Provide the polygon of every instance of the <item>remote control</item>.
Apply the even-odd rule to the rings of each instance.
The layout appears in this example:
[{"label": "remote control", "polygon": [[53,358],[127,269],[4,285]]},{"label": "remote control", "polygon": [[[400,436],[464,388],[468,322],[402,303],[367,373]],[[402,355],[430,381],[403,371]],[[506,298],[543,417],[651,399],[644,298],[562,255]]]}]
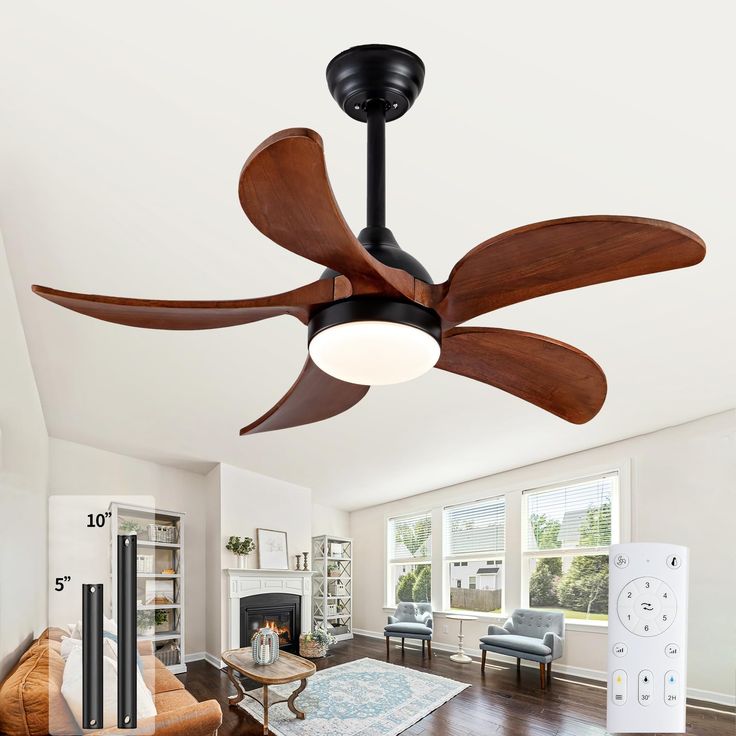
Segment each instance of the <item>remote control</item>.
[{"label": "remote control", "polygon": [[682,546],[656,543],[630,543],[611,546],[609,556],[608,678],[607,717],[607,730],[612,733],[685,733],[688,588],[688,549]]}]

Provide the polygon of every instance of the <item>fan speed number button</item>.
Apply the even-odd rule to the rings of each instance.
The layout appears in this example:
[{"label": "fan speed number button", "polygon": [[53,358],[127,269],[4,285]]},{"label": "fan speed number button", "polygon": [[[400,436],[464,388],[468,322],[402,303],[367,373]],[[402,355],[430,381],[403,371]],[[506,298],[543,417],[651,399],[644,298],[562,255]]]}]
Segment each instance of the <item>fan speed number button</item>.
[{"label": "fan speed number button", "polygon": [[676,603],[675,596],[671,588],[660,579],[653,577],[640,577],[631,581],[622,589],[617,601],[617,612],[620,620],[629,631],[639,636],[647,637],[656,636],[667,630],[672,624],[676,615]]}]

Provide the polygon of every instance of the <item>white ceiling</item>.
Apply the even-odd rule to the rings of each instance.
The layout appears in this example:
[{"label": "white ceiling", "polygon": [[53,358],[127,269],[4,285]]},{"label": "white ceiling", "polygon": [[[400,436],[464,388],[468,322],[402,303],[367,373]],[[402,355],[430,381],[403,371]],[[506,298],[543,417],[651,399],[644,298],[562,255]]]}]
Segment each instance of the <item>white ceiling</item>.
[{"label": "white ceiling", "polygon": [[[734,319],[736,128],[734,6],[681,3],[441,3],[162,3],[25,2],[4,13],[0,40],[0,221],[49,431],[54,436],[199,470],[221,460],[312,487],[315,500],[351,509],[620,439],[736,406]],[[60,309],[30,294],[31,282],[77,291],[160,298],[237,298],[283,291],[318,277],[321,268],[272,244],[250,225],[237,203],[238,170],[251,150],[270,133],[290,126],[310,126],[322,134],[335,193],[356,232],[364,224],[364,128],[339,112],[325,87],[324,68],[335,52],[366,41],[394,43],[416,50],[428,66],[425,89],[411,113],[388,128],[388,222],[404,247],[420,258],[439,282],[465,251],[495,233],[526,223],[574,214],[607,213],[643,215],[671,220],[697,231],[709,245],[707,260],[694,269],[608,284],[531,301],[480,318],[475,322],[538,332],[572,343],[595,357],[608,373],[609,397],[598,418],[576,427],[482,384],[436,370],[411,384],[373,389],[363,402],[343,416],[301,428],[239,439],[238,429],[267,410],[298,375],[306,352],[304,326],[288,317],[224,330],[184,333],[139,330],[103,323]]]}]

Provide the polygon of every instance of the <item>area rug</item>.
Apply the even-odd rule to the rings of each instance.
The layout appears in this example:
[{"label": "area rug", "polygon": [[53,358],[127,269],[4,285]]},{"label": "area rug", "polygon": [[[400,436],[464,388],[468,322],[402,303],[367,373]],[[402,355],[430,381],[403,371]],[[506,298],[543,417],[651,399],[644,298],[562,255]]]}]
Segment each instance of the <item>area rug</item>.
[{"label": "area rug", "polygon": [[[296,701],[296,706],[306,713],[306,720],[297,720],[285,703],[279,703],[271,707],[269,715],[269,726],[272,733],[278,736],[395,736],[470,686],[446,678],[372,659],[365,658],[319,671],[308,680],[308,686]],[[262,724],[263,710],[259,704],[246,697],[239,705]],[[291,683],[287,685],[269,687],[269,693],[287,697],[299,684]]]}]

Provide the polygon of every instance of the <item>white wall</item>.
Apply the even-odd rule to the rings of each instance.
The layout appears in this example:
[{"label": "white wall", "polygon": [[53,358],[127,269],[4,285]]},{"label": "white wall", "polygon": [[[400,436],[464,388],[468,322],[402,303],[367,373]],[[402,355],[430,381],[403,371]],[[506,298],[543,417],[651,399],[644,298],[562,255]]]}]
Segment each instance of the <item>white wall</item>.
[{"label": "white wall", "polygon": [[[205,652],[205,625],[206,577],[205,572],[207,503],[205,477],[195,473],[130,457],[55,438],[49,438],[49,494],[129,497],[145,495],[152,497],[159,508],[184,512],[185,544],[185,580],[186,592],[185,647],[188,655]],[[89,575],[107,579],[108,568],[107,547],[96,563],[90,559]]]},{"label": "white wall", "polygon": [[[355,552],[354,599],[355,628],[369,632],[381,632],[385,623],[384,550],[385,519],[389,516],[429,509],[508,491],[514,492],[588,474],[592,471],[617,467],[630,468],[632,541],[675,542],[691,548],[688,684],[692,695],[727,703],[734,703],[734,657],[736,642],[733,613],[736,609],[735,556],[731,541],[736,510],[736,410],[594,449],[351,513],[350,523]],[[601,677],[606,667],[607,638],[605,629],[572,624],[568,630],[565,656],[561,663],[573,672]],[[507,565],[506,600],[509,609],[520,602],[520,567],[514,573]],[[456,625],[437,616],[436,641],[450,645],[456,644]],[[520,544],[521,518],[507,518],[507,549]],[[474,646],[490,621],[466,624],[466,643]],[[438,586],[433,584],[433,599],[440,600]],[[444,622],[450,624],[448,634],[443,633]]]},{"label": "white wall", "polygon": [[32,638],[45,627],[47,594],[46,531],[47,432],[16,301],[3,243],[0,236],[0,678],[4,677]]},{"label": "white wall", "polygon": [[[221,581],[221,601],[226,600],[226,580],[223,570],[235,566],[234,556],[224,548],[229,536],[249,536],[256,540],[256,528],[262,528],[286,531],[289,556],[289,567],[293,568],[295,564],[295,554],[311,550],[312,522],[312,506],[310,489],[222,463],[219,467],[219,497],[220,503],[219,534],[210,526],[211,539],[218,539],[220,551],[219,560],[214,553],[208,557],[208,575]],[[214,615],[208,617],[208,653],[213,661],[219,659],[219,655],[228,645],[227,637],[228,627],[226,606],[221,605],[218,618]],[[249,567],[258,568],[258,550],[249,556]],[[215,483],[214,476],[211,483],[214,489]]]},{"label": "white wall", "polygon": [[312,503],[312,536],[329,535],[341,537],[350,537],[350,513],[346,511],[321,504]]}]

